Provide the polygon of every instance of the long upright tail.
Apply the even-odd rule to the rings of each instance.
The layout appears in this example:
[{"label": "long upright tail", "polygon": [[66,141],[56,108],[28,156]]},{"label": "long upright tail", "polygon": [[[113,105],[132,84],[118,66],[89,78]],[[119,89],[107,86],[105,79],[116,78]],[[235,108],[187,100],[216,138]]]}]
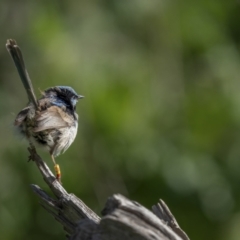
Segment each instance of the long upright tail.
[{"label": "long upright tail", "polygon": [[21,51],[16,41],[12,39],[8,39],[6,45],[6,47],[14,62],[20,76],[22,82],[27,93],[29,101],[33,103],[35,108],[38,109],[38,105],[34,91],[30,78],[26,69]]}]

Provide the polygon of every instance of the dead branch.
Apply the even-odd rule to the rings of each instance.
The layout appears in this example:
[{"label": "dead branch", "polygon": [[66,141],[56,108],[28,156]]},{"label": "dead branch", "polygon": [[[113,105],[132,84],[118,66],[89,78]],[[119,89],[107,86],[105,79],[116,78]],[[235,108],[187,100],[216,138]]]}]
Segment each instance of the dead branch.
[{"label": "dead branch", "polygon": [[165,203],[161,199],[158,204],[152,207],[153,213],[135,201],[131,201],[119,194],[109,197],[102,212],[103,217],[101,218],[94,212],[82,201],[73,194],[69,194],[57,180],[46,164],[37,153],[35,149],[29,148],[30,157],[36,164],[45,181],[51,190],[55,198],[50,197],[47,193],[38,186],[33,184],[31,186],[33,190],[39,197],[41,206],[51,214],[63,227],[66,233],[67,239],[72,240],[131,240],[148,240],[152,239],[167,240],[190,240],[186,234],[179,226],[176,220]]}]

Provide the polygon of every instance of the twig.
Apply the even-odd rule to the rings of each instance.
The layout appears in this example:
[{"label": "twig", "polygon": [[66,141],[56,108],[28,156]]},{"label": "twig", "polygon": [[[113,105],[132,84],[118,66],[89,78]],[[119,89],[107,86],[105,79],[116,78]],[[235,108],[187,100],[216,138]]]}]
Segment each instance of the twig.
[{"label": "twig", "polygon": [[168,207],[164,201],[160,199],[158,204],[153,206],[152,205],[152,210],[154,214],[160,218],[158,219],[160,219],[166,223],[174,232],[184,240],[189,240],[188,236],[187,235],[180,227],[175,218]]}]

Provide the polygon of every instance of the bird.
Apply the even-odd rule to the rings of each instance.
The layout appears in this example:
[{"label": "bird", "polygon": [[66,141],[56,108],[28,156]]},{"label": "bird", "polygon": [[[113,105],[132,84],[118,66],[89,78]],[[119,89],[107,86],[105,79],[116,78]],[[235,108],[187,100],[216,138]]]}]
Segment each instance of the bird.
[{"label": "bird", "polygon": [[57,180],[61,183],[61,171],[59,166],[56,162],[55,158],[66,151],[74,141],[76,137],[78,128],[78,115],[76,112],[76,105],[79,99],[82,99],[84,96],[77,94],[73,88],[68,86],[57,86],[51,87],[42,92],[41,93],[41,97],[37,100],[33,86],[24,62],[22,53],[16,41],[12,39],[8,39],[6,45],[8,51],[14,62],[28,97],[28,104],[17,115],[14,122],[14,125],[21,134],[29,141],[30,147],[41,146],[48,150],[54,165]]}]

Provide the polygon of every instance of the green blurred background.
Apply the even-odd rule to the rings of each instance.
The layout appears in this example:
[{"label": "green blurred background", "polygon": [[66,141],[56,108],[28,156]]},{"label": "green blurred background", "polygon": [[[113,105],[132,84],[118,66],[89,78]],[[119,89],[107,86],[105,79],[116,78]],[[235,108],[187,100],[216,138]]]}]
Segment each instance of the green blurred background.
[{"label": "green blurred background", "polygon": [[[79,117],[79,130],[76,140],[66,153],[57,159],[61,166],[64,186],[69,192],[73,192],[95,211],[100,214],[108,197],[115,193],[121,193],[149,208],[161,198],[167,203],[182,227],[192,239],[238,240],[240,233],[240,33],[240,1],[161,1],[157,0],[107,1],[31,1],[1,0],[0,7],[0,207],[0,225],[1,239],[7,240],[24,239],[64,239],[64,232],[59,224],[41,208],[36,197],[31,190],[30,183],[36,183],[49,192],[34,164],[27,162],[27,143],[14,133],[13,122],[16,115],[27,103],[27,98],[14,65],[5,48],[6,39],[15,38],[23,51],[27,67],[35,88],[36,92],[57,85],[69,85],[86,97],[76,106]],[[40,150],[39,152],[53,170],[49,154]]]}]

